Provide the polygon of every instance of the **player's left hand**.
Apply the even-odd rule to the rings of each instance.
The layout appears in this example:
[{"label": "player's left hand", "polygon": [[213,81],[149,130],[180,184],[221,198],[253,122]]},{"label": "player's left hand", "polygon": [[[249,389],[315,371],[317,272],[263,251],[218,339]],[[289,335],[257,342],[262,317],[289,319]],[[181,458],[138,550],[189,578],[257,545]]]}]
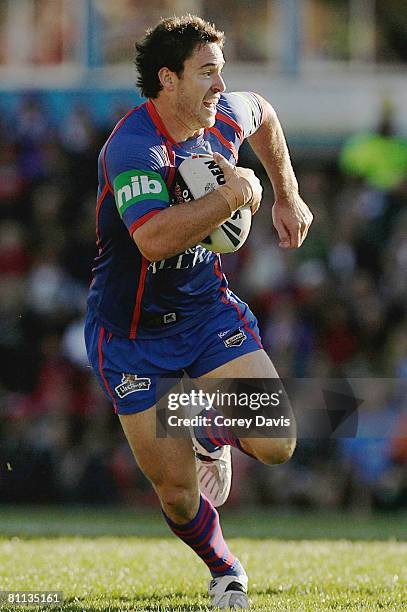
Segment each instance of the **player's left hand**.
[{"label": "player's left hand", "polygon": [[280,241],[278,245],[282,248],[296,248],[300,247],[307,235],[310,226],[313,220],[313,216],[307,205],[302,199],[300,195],[297,193],[289,198],[277,198],[273,206],[272,211],[273,223],[278,233]]}]

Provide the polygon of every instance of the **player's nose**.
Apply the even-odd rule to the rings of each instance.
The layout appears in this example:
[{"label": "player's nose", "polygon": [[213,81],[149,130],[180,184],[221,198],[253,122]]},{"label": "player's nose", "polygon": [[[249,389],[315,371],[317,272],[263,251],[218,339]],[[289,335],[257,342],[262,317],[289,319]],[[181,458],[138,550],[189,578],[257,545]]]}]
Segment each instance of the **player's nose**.
[{"label": "player's nose", "polygon": [[220,74],[216,74],[213,81],[212,86],[212,90],[218,92],[222,93],[226,90],[226,86],[224,81],[221,75]]}]

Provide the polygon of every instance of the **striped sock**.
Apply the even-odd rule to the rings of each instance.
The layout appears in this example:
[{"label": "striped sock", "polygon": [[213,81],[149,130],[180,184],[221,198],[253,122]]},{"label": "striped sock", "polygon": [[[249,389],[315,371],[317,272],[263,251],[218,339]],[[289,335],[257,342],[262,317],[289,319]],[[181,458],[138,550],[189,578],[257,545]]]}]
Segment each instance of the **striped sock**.
[{"label": "striped sock", "polygon": [[206,417],[210,420],[210,425],[200,425],[194,427],[194,436],[203,447],[209,452],[213,452],[217,450],[222,446],[229,445],[239,450],[250,457],[255,458],[252,454],[243,449],[238,438],[234,434],[231,428],[219,423],[219,417],[216,424],[214,420],[215,416],[221,416],[221,413],[212,408],[203,410],[200,414]]},{"label": "striped sock", "polygon": [[173,532],[177,536],[193,549],[209,568],[213,578],[225,575],[231,575],[238,576],[244,574],[244,571],[238,560],[229,550],[223,536],[219,521],[219,517],[218,513],[208,499],[201,495],[199,509],[197,514],[189,523],[180,525],[175,523],[163,512],[166,521]]}]

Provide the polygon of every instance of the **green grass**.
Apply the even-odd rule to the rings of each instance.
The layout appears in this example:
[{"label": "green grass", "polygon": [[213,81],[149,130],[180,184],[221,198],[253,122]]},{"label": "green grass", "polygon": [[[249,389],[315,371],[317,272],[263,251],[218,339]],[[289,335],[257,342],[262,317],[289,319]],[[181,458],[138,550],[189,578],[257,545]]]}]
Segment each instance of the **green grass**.
[{"label": "green grass", "polygon": [[[2,590],[59,590],[64,592],[64,604],[43,610],[122,612],[128,610],[153,612],[211,610],[206,591],[208,576],[206,568],[185,545],[169,534],[158,512],[140,514],[115,510],[6,508],[0,507],[0,584]],[[249,574],[252,610],[260,612],[274,611],[357,610],[407,610],[407,542],[407,518],[403,515],[377,517],[373,519],[330,515],[291,515],[251,511],[237,515],[226,508],[222,521],[230,548],[239,556]],[[31,606],[3,606],[0,611],[41,610]]]}]

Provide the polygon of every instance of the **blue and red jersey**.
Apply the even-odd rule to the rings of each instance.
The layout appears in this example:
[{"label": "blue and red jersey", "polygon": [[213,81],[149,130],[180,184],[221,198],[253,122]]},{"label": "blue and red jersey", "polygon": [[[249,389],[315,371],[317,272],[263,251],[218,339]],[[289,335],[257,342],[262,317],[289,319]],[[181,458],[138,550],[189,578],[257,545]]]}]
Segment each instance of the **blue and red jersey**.
[{"label": "blue and red jersey", "polygon": [[[226,277],[222,274],[220,256],[198,245],[166,260],[151,262],[142,256],[132,237],[137,228],[171,204],[176,169],[185,158],[197,153],[219,152],[233,164],[237,163],[239,148],[244,139],[254,133],[262,122],[263,110],[260,100],[254,93],[234,92],[221,95],[217,108],[215,125],[197,137],[180,143],[174,142],[166,130],[151,100],[131,110],[116,126],[101,151],[98,164],[99,184],[96,211],[96,233],[98,252],[95,262],[88,300],[88,305],[99,321],[109,332],[132,339],[170,335],[194,325],[202,318],[215,315],[221,301],[228,292]],[[177,313],[176,323],[158,325],[153,330],[143,324],[147,317],[159,318],[173,312]]]}]

